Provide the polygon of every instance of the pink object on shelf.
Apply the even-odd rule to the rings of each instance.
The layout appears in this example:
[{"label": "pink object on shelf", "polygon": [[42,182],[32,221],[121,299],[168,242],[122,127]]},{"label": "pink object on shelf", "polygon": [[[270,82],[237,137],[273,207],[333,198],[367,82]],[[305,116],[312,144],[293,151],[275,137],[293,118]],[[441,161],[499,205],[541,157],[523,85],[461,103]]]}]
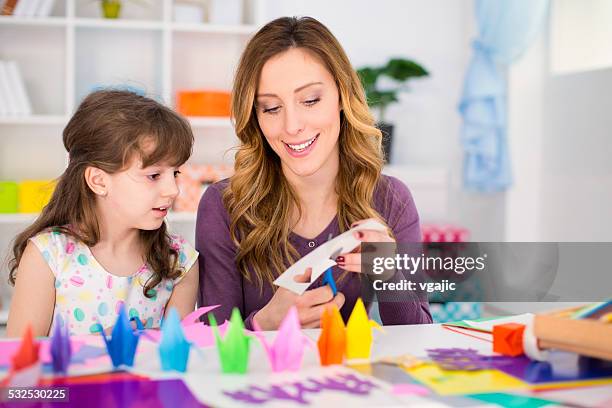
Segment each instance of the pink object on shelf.
[{"label": "pink object on shelf", "polygon": [[181,174],[177,177],[177,182],[179,190],[179,196],[174,200],[173,210],[179,212],[196,212],[198,207],[199,201],[205,189],[205,185],[219,181],[232,175],[233,173],[233,167],[226,165],[209,165],[187,164],[181,167]]},{"label": "pink object on shelf", "polygon": [[429,224],[424,224],[421,226],[422,242],[464,242],[468,241],[470,235],[469,230],[463,227],[446,224],[441,225]]}]

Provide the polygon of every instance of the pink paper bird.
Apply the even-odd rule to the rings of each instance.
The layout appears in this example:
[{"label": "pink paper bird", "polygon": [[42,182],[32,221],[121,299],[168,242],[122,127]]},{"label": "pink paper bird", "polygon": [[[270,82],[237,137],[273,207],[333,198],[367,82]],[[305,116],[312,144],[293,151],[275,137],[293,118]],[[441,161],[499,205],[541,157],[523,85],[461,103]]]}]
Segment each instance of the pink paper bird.
[{"label": "pink paper bird", "polygon": [[292,371],[297,371],[300,369],[305,347],[314,347],[313,342],[302,333],[298,315],[296,307],[292,307],[287,314],[281,323],[278,332],[272,345],[269,344],[256,321],[252,320],[255,330],[255,334],[261,342],[265,349],[273,372]]}]

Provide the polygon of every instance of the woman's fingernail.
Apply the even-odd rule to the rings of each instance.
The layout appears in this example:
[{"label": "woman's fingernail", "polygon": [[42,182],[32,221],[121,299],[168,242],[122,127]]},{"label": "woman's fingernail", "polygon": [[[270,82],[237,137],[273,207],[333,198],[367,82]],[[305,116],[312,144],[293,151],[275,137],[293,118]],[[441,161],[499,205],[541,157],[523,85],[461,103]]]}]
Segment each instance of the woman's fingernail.
[{"label": "woman's fingernail", "polygon": [[359,239],[362,239],[364,237],[364,233],[362,231],[358,231],[357,234]]},{"label": "woman's fingernail", "polygon": [[344,264],[345,260],[346,259],[342,256],[339,256],[336,258],[336,262],[340,264]]}]

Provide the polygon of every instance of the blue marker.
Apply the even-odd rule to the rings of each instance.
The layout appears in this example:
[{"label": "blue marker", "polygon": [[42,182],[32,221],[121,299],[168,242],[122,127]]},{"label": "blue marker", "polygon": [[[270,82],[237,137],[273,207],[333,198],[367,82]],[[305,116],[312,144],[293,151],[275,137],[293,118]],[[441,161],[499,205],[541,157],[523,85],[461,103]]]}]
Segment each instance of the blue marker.
[{"label": "blue marker", "polygon": [[335,281],[332,274],[332,268],[330,267],[324,272],[324,276],[322,282],[323,285],[329,285],[332,291],[334,297],[337,293],[337,289]]}]

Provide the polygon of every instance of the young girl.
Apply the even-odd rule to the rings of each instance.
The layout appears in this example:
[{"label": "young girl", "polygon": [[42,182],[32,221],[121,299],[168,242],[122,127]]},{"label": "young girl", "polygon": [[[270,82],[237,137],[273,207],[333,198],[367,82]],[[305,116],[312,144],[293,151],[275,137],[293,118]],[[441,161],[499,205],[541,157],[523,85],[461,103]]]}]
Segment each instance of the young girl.
[{"label": "young girl", "polygon": [[98,322],[106,329],[112,327],[122,305],[130,317],[137,317],[147,328],[158,327],[166,309],[176,307],[181,317],[194,310],[198,285],[198,253],[180,237],[168,233],[164,219],[178,193],[175,177],[179,174],[178,168],[190,157],[194,140],[189,124],[171,110],[152,100],[130,92],[105,90],[92,93],[81,104],[64,130],[63,143],[70,156],[68,166],[60,178],[50,201],[34,224],[15,238],[9,281],[15,285],[9,316],[7,334],[12,337],[21,336],[30,323],[35,335],[48,335],[55,316],[59,324],[68,324],[72,335],[97,332]]}]

